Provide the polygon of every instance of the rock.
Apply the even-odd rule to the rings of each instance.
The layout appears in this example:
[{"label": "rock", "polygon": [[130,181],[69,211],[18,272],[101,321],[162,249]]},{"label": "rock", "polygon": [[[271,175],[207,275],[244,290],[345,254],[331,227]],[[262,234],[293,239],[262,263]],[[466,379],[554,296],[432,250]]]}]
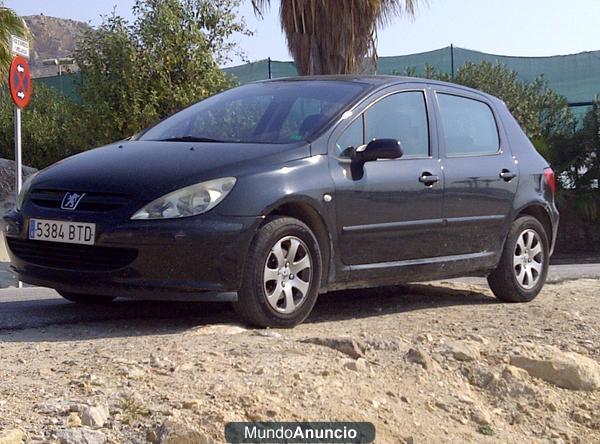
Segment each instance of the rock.
[{"label": "rock", "polygon": [[469,379],[471,384],[483,388],[487,387],[499,379],[498,374],[488,367],[480,364],[475,364],[471,372]]},{"label": "rock", "polygon": [[443,401],[436,401],[434,405],[438,408],[447,412],[450,413],[452,412],[452,407],[450,404]]},{"label": "rock", "polygon": [[21,444],[25,439],[25,435],[24,431],[18,428],[14,428],[16,429],[11,429],[0,432],[0,444]]},{"label": "rock", "polygon": [[486,345],[490,342],[488,340],[480,335],[476,334],[467,334],[466,337],[471,340],[479,343],[483,345]]},{"label": "rock", "polygon": [[212,444],[213,440],[204,433],[193,427],[182,422],[171,419],[168,419],[162,424],[157,433],[157,443],[162,444]]},{"label": "rock", "polygon": [[349,360],[344,363],[344,368],[354,371],[360,372],[365,371],[368,369],[367,361],[362,358],[360,358],[356,360]]},{"label": "rock", "polygon": [[157,431],[151,429],[146,432],[146,440],[151,443],[157,443],[158,441]]},{"label": "rock", "polygon": [[511,365],[506,365],[502,372],[502,377],[506,380],[510,380],[514,379],[521,380],[527,379],[529,377],[529,373],[525,370],[521,368]]},{"label": "rock", "polygon": [[401,348],[399,341],[391,339],[372,339],[365,342],[365,350],[377,350],[396,351]]},{"label": "rock", "polygon": [[[0,159],[0,196],[9,195],[14,193],[15,181],[15,163],[13,160],[5,159]],[[29,176],[37,171],[37,169],[26,166],[23,166],[22,172],[23,176],[23,181],[25,181]]]},{"label": "rock", "polygon": [[473,361],[479,359],[480,355],[479,344],[474,341],[451,341],[446,344],[445,354],[449,354],[455,359],[459,361]]},{"label": "rock", "polygon": [[230,324],[216,324],[212,325],[197,327],[192,329],[186,334],[192,335],[196,335],[203,336],[208,335],[225,336],[234,335],[246,332],[247,330],[246,328],[241,326]]},{"label": "rock", "polygon": [[281,334],[268,329],[266,330],[257,330],[252,333],[256,336],[265,337],[277,339],[282,339],[285,337]]},{"label": "rock", "polygon": [[564,352],[554,347],[548,346],[540,347],[531,353],[531,356],[517,355],[511,356],[510,363],[515,366],[524,369],[532,376],[554,384],[560,387],[573,390],[592,391],[600,388],[600,365],[595,361],[589,358],[574,352]]},{"label": "rock", "polygon": [[428,343],[433,341],[433,337],[432,335],[428,333],[423,333],[425,334],[420,334],[416,336],[415,340],[418,342],[423,343]]},{"label": "rock", "polygon": [[151,366],[155,368],[160,368],[165,366],[166,365],[165,361],[158,356],[154,354],[152,354],[150,355],[150,359],[149,361]]},{"label": "rock", "polygon": [[576,422],[584,425],[592,421],[592,417],[588,414],[584,412],[578,411],[574,411],[571,415],[572,419]]},{"label": "rock", "polygon": [[89,426],[93,428],[101,428],[105,423],[108,419],[109,415],[109,409],[104,405],[99,405],[97,406],[84,406],[80,409],[81,419],[82,424]]},{"label": "rock", "polygon": [[138,367],[130,367],[132,368],[127,368],[124,370],[125,376],[129,379],[139,380],[145,377],[147,372],[143,369]]},{"label": "rock", "polygon": [[465,394],[461,394],[463,393],[456,395],[456,398],[461,402],[467,404],[473,405],[475,402],[475,400],[471,397]]},{"label": "rock", "polygon": [[83,428],[78,428],[74,429],[59,430],[57,433],[57,438],[61,444],[104,444],[107,440],[105,434],[99,431],[96,431]]},{"label": "rock", "polygon": [[484,426],[490,426],[492,423],[492,419],[491,415],[488,411],[481,408],[475,408],[471,413],[471,418],[476,424]]},{"label": "rock", "polygon": [[193,369],[194,368],[194,364],[190,362],[185,362],[187,363],[184,363],[175,367],[175,371],[189,371]]},{"label": "rock", "polygon": [[82,424],[81,418],[79,417],[78,413],[74,412],[70,412],[68,417],[66,423],[67,426],[72,428],[81,426]]},{"label": "rock", "polygon": [[421,349],[417,348],[410,348],[404,357],[408,361],[417,364],[424,368],[424,369],[429,370],[433,368],[433,362],[430,356],[426,352]]},{"label": "rock", "polygon": [[184,401],[182,405],[184,409],[194,409],[200,406],[201,405],[201,401],[197,399],[194,399],[190,400]]},{"label": "rock", "polygon": [[310,338],[300,341],[303,343],[307,343],[324,346],[338,351],[354,359],[357,359],[365,356],[365,346],[351,338],[339,338],[317,337],[314,338]]}]

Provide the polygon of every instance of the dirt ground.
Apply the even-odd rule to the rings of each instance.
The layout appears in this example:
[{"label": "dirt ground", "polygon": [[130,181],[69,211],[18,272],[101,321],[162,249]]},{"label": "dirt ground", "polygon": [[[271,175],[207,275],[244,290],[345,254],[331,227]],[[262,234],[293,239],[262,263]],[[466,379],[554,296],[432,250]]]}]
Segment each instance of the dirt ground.
[{"label": "dirt ground", "polygon": [[482,442],[575,443],[600,442],[600,386],[577,390],[533,376],[518,366],[516,356],[533,356],[550,345],[588,363],[588,383],[594,384],[600,358],[600,280],[580,280],[547,285],[536,300],[528,304],[498,304],[487,288],[461,283],[439,283],[337,293],[322,296],[308,322],[292,330],[251,330],[235,324],[236,318],[226,305],[203,305],[201,310],[168,318],[131,317],[125,320],[92,322],[0,331],[0,431],[0,442],[124,442],[223,442],[223,427],[227,421],[281,420],[292,421],[317,420],[368,421],[375,423],[378,443]]}]

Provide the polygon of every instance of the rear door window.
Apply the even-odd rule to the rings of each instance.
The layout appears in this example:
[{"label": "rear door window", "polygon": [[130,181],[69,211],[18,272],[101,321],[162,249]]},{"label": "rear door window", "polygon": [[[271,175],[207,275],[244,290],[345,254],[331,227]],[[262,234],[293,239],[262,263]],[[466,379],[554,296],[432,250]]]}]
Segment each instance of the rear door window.
[{"label": "rear door window", "polygon": [[498,153],[500,146],[498,128],[492,110],[486,103],[465,97],[442,93],[436,93],[439,105],[444,138],[447,156],[488,155]]}]

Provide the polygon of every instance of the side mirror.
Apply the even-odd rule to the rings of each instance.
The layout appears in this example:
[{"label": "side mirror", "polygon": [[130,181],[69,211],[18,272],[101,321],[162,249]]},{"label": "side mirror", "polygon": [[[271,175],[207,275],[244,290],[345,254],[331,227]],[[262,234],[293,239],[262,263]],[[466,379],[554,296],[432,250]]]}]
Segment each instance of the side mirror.
[{"label": "side mirror", "polygon": [[400,142],[395,139],[375,139],[365,145],[356,149],[352,160],[358,163],[363,163],[380,159],[396,159],[401,157],[403,153]]}]

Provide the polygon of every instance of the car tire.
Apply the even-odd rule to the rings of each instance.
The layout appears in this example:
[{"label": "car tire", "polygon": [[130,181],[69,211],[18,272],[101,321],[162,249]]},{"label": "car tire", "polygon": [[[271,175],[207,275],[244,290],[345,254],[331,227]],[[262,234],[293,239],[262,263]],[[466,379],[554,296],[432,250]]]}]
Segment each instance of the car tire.
[{"label": "car tire", "polygon": [[508,234],[500,261],[497,267],[488,277],[489,286],[496,297],[504,302],[528,302],[534,299],[541,290],[546,280],[549,262],[549,242],[545,231],[541,223],[532,216],[523,216],[514,221]]},{"label": "car tire", "polygon": [[234,304],[235,311],[250,325],[262,328],[270,327],[283,328],[291,328],[303,322],[311,312],[317,299],[322,273],[322,258],[318,241],[308,226],[299,220],[289,217],[277,217],[270,220],[261,227],[253,240],[245,265],[241,288],[238,294],[238,300]]},{"label": "car tire", "polygon": [[75,303],[84,304],[106,304],[112,302],[116,297],[95,295],[83,294],[59,291],[59,294],[65,299]]}]

